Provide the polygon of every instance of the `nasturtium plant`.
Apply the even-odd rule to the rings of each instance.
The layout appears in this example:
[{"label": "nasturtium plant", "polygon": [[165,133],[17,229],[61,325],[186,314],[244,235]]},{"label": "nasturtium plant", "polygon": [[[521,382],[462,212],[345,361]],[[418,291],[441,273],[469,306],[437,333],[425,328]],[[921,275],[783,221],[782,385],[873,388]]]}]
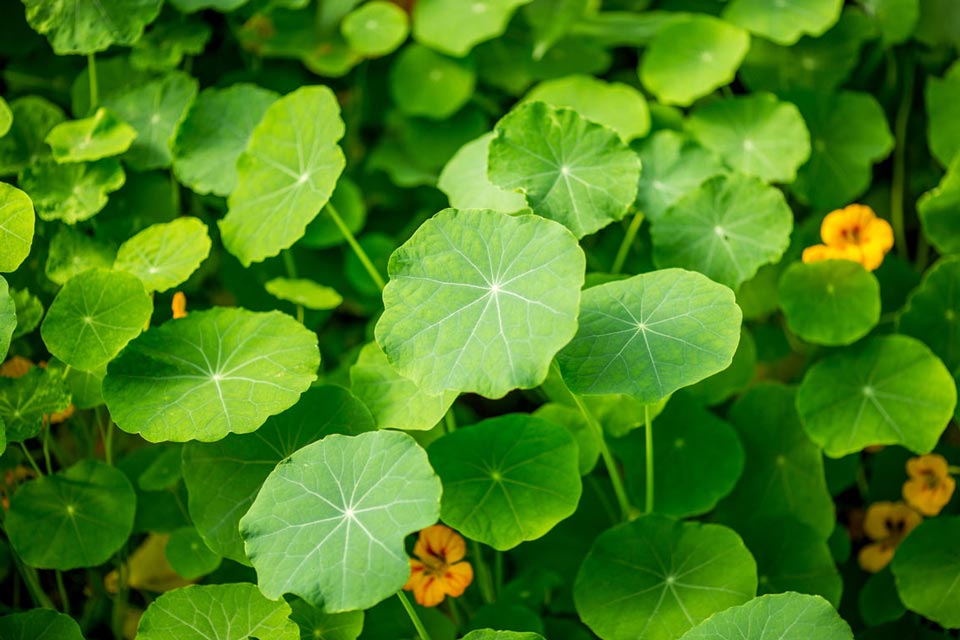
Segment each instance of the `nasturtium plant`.
[{"label": "nasturtium plant", "polygon": [[770,4],[764,0],[732,0],[722,13],[725,19],[754,33],[784,45],[794,44],[804,34],[817,36],[822,34],[838,20],[843,4],[842,0],[782,0]]},{"label": "nasturtium plant", "polygon": [[130,238],[118,248],[114,269],[130,273],[138,277],[148,291],[164,291],[185,282],[207,257],[210,251],[211,243],[206,226],[201,219],[193,217],[181,217],[171,222],[152,225]]},{"label": "nasturtium plant", "polygon": [[35,219],[32,202],[27,194],[17,188],[5,183],[0,183],[0,272],[10,272],[16,270],[28,256],[33,242],[35,223]]},{"label": "nasturtium plant", "polygon": [[853,636],[849,626],[839,615],[829,602],[820,597],[789,592],[781,594],[761,596],[743,604],[718,613],[681,636],[681,640],[713,640],[743,638],[750,640],[801,640],[814,637],[826,640],[852,640]]},{"label": "nasturtium plant", "polygon": [[115,158],[106,158],[92,162],[59,164],[49,159],[33,163],[20,173],[19,182],[32,200],[38,216],[45,221],[61,220],[69,225],[84,221],[96,215],[106,206],[109,194],[121,188],[127,177],[120,163]]},{"label": "nasturtium plant", "polygon": [[90,161],[121,154],[127,150],[137,136],[137,131],[133,127],[118,119],[115,114],[104,108],[100,108],[94,115],[88,118],[60,123],[51,130],[46,139],[52,150],[54,159],[61,163],[68,163]]}]

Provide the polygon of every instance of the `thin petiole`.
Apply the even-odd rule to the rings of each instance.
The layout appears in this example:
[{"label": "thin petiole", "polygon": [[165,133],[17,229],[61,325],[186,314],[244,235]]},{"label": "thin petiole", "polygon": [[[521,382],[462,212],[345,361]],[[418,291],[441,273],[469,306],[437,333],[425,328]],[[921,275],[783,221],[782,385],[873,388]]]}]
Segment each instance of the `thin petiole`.
[{"label": "thin petiole", "polygon": [[421,639],[422,640],[431,640],[430,636],[416,611],[404,592],[400,590],[397,595],[411,620]]},{"label": "thin petiole", "polygon": [[374,265],[367,254],[359,244],[353,234],[345,224],[332,202],[328,202],[325,208],[336,225],[373,281],[381,291],[385,288],[386,284],[383,278]]},{"label": "thin petiole", "polygon": [[90,113],[94,111],[98,105],[99,98],[98,93],[98,82],[95,58],[95,54],[91,53],[87,55],[88,69]]},{"label": "thin petiole", "polygon": [[477,541],[471,539],[474,555],[474,561],[477,571],[478,585],[484,602],[488,604],[495,602],[496,598],[494,590],[493,583],[489,568],[483,557],[482,548]]},{"label": "thin petiole", "polygon": [[653,447],[652,424],[649,415],[649,406],[645,404],[644,409],[645,431],[645,481],[646,485],[644,514],[648,514],[653,512],[654,506],[654,461]]},{"label": "thin petiole", "polygon": [[619,248],[611,268],[611,274],[619,274],[622,270],[627,257],[641,225],[644,219],[643,212],[637,212],[632,219],[627,229]]},{"label": "thin petiole", "polygon": [[901,99],[894,121],[894,133],[895,141],[890,201],[891,220],[894,233],[894,242],[898,255],[904,260],[908,259],[909,252],[906,239],[904,215],[904,204],[907,166],[906,159],[907,135],[913,100],[915,65],[909,52],[904,58],[899,68],[902,76]]},{"label": "thin petiole", "polygon": [[[283,250],[282,255],[285,268],[287,275],[290,279],[298,279],[298,272],[292,252],[289,250]],[[296,303],[296,315],[297,321],[303,324],[304,318],[304,306]]]}]

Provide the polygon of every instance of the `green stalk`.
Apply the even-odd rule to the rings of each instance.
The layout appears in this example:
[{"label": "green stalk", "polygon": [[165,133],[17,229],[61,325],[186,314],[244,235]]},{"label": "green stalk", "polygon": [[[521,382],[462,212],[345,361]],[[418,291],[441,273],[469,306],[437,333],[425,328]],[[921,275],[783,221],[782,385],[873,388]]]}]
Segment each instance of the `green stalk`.
[{"label": "green stalk", "polygon": [[504,556],[503,552],[499,550],[495,550],[494,563],[494,584],[496,597],[499,597],[500,593],[501,593],[504,581]]},{"label": "green stalk", "polygon": [[482,548],[480,544],[475,540],[471,540],[471,544],[473,548],[474,562],[477,571],[478,585],[484,602],[488,604],[495,602],[496,598],[490,571],[483,557]]},{"label": "green stalk", "polygon": [[399,590],[397,595],[411,620],[421,639],[422,640],[431,640],[430,636],[415,610],[403,590]]},{"label": "green stalk", "polygon": [[897,253],[902,259],[907,260],[909,252],[906,239],[904,217],[904,209],[906,174],[907,169],[906,164],[907,131],[912,107],[914,86],[915,66],[911,55],[907,52],[904,56],[902,71],[901,101],[895,119],[894,126],[895,144],[891,190],[891,217]]},{"label": "green stalk", "polygon": [[645,452],[646,456],[645,461],[646,483],[645,504],[644,513],[648,514],[653,512],[654,504],[654,462],[653,447],[652,424],[649,415],[649,406],[645,404],[644,409],[645,431]]},{"label": "green stalk", "polygon": [[626,258],[644,219],[643,212],[637,212],[634,216],[629,225],[617,253],[611,269],[611,274],[619,274],[623,268]]},{"label": "green stalk", "polygon": [[447,411],[444,416],[444,425],[446,433],[452,433],[457,429],[456,419],[453,413],[453,405]]},{"label": "green stalk", "polygon": [[42,449],[46,468],[47,474],[53,474],[50,452],[50,432],[53,426],[47,421],[47,423],[43,429]]},{"label": "green stalk", "polygon": [[[298,279],[298,272],[292,252],[289,250],[283,250],[282,255],[287,275],[290,279]],[[296,303],[296,316],[299,323],[303,324],[304,318],[304,309],[302,305]]]},{"label": "green stalk", "polygon": [[98,105],[99,100],[98,91],[98,80],[94,53],[87,54],[89,87],[90,112],[94,111]]},{"label": "green stalk", "polygon": [[20,442],[19,444],[23,452],[25,457],[35,472],[39,477],[43,477],[43,473],[32,456],[23,442]]},{"label": "green stalk", "polygon": [[52,601],[41,587],[36,569],[25,564],[19,556],[11,550],[12,556],[21,576],[23,579],[32,600],[36,606],[41,608],[56,609]]},{"label": "green stalk", "polygon": [[69,615],[70,613],[70,603],[67,591],[64,584],[63,575],[60,570],[55,570],[56,583],[62,607],[61,609],[63,613]]},{"label": "green stalk", "polygon": [[366,253],[357,241],[354,235],[350,231],[331,202],[327,202],[326,209],[330,216],[373,281],[381,291],[385,288],[386,283]]}]

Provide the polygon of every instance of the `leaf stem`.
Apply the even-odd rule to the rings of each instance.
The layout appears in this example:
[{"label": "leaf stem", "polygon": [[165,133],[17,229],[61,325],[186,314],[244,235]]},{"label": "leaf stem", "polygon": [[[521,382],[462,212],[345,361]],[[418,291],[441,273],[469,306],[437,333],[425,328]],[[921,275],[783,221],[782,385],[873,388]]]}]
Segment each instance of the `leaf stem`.
[{"label": "leaf stem", "polygon": [[654,504],[654,460],[653,447],[652,424],[649,415],[649,405],[644,405],[645,437],[645,500],[644,513],[648,514],[653,512]]},{"label": "leaf stem", "polygon": [[39,478],[44,476],[43,473],[24,443],[20,442],[19,444],[23,452],[25,457]]},{"label": "leaf stem", "polygon": [[[291,279],[298,279],[298,272],[292,252],[288,249],[281,251],[287,276]],[[295,304],[297,321],[303,324],[304,318],[304,307],[300,304]]]},{"label": "leaf stem", "polygon": [[91,53],[87,54],[88,69],[90,113],[91,112],[95,111],[99,101],[98,90],[98,82],[95,58],[95,54]]},{"label": "leaf stem", "polygon": [[368,256],[344,222],[332,202],[328,202],[325,208],[345,239],[358,258],[373,281],[381,291],[385,288],[386,283]]},{"label": "leaf stem", "polygon": [[36,569],[24,563],[17,553],[11,547],[12,556],[21,576],[34,603],[38,607],[50,609],[56,609],[52,601],[41,587]]},{"label": "leaf stem", "polygon": [[611,268],[611,273],[616,275],[620,273],[645,216],[642,212],[636,212],[627,229],[619,248]]},{"label": "leaf stem", "polygon": [[61,602],[61,611],[65,614],[70,615],[70,603],[68,594],[63,579],[63,573],[59,570],[55,570],[56,581],[58,592]]},{"label": "leaf stem", "polygon": [[452,433],[457,429],[456,419],[453,413],[453,407],[452,405],[447,411],[444,416],[444,425],[446,433]]},{"label": "leaf stem", "polygon": [[496,598],[490,571],[483,557],[481,544],[475,540],[471,540],[471,544],[473,549],[474,561],[477,571],[478,585],[484,602],[488,604],[495,602]]},{"label": "leaf stem", "polygon": [[431,640],[430,636],[415,610],[403,590],[399,590],[397,595],[422,640]]},{"label": "leaf stem", "polygon": [[44,420],[45,424],[43,428],[42,449],[47,474],[53,474],[50,453],[50,433],[52,426],[48,420]]},{"label": "leaf stem", "polygon": [[906,239],[904,217],[904,207],[906,176],[906,158],[907,132],[913,101],[915,66],[912,56],[908,51],[904,54],[900,69],[902,77],[901,100],[896,115],[894,125],[895,141],[890,209],[897,253],[903,259],[908,259],[909,252]]},{"label": "leaf stem", "polygon": [[499,550],[495,550],[494,561],[494,591],[497,598],[501,594],[504,578],[504,556],[503,552]]}]

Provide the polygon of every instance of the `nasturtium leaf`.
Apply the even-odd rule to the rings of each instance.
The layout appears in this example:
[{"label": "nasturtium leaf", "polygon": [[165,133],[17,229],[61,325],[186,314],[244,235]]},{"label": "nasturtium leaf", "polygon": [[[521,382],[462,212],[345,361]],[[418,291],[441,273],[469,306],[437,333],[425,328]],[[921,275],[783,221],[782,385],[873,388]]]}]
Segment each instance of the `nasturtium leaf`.
[{"label": "nasturtium leaf", "polygon": [[7,640],[84,640],[80,627],[74,619],[68,615],[60,613],[50,609],[33,609],[25,612],[11,614],[0,617],[0,636]]},{"label": "nasturtium leaf", "polygon": [[121,245],[114,264],[115,269],[133,274],[139,278],[148,291],[165,291],[186,281],[207,257],[210,251],[211,243],[205,222],[195,217],[180,217],[171,222],[152,225],[144,229]]},{"label": "nasturtium leaf", "polygon": [[76,117],[92,115],[97,106],[101,106],[107,100],[134,87],[143,85],[153,79],[154,75],[144,70],[140,70],[131,66],[128,56],[118,55],[119,56],[96,58],[95,65],[99,102],[96,106],[90,103],[90,80],[89,67],[84,67],[75,77],[70,91],[71,105],[71,111]]},{"label": "nasturtium leaf", "polygon": [[755,340],[746,327],[742,327],[740,341],[730,366],[724,370],[717,373],[684,390],[683,394],[694,399],[705,406],[714,406],[720,404],[729,398],[745,389],[754,379],[757,373],[757,348]]},{"label": "nasturtium leaf", "polygon": [[331,208],[335,209],[341,220],[351,233],[356,234],[363,228],[366,220],[366,205],[363,194],[357,184],[345,176],[341,176],[328,202],[317,216],[307,225],[304,235],[298,243],[313,248],[325,248],[340,245],[346,241],[343,233],[330,215]]},{"label": "nasturtium leaf", "polygon": [[778,261],[788,246],[793,223],[793,215],[782,193],[774,187],[765,184],[759,179],[736,174],[713,177],[681,199],[651,227],[654,263],[659,267],[679,267],[695,270],[735,290],[744,282],[753,277],[761,266]]},{"label": "nasturtium leaf", "polygon": [[737,430],[746,455],[743,473],[732,494],[720,503],[716,511],[719,520],[741,531],[770,532],[756,523],[766,518],[795,519],[809,526],[826,541],[835,525],[834,505],[825,479],[822,455],[803,430],[795,406],[796,390],[782,385],[762,384],[749,389],[731,408],[728,418]]},{"label": "nasturtium leaf", "polygon": [[573,392],[588,394],[623,393],[647,403],[657,402],[678,389],[692,384],[728,367],[739,342],[741,315],[731,291],[700,274],[679,269],[664,269],[589,288],[583,294],[577,334],[557,357],[564,380]]},{"label": "nasturtium leaf", "polygon": [[865,12],[876,24],[886,45],[898,44],[907,40],[913,34],[918,22],[920,11],[920,0],[858,0]]},{"label": "nasturtium leaf", "polygon": [[33,242],[35,221],[33,205],[29,196],[21,190],[0,181],[0,272],[11,272],[16,270],[29,254]]},{"label": "nasturtium leaf", "polygon": [[261,638],[273,640],[299,640],[300,632],[295,622],[289,619],[291,608],[284,600],[270,600],[259,591],[256,585],[243,583],[192,585],[164,593],[149,605],[140,620],[137,635],[138,640],[244,640],[250,638]]},{"label": "nasturtium leaf", "polygon": [[793,45],[804,34],[816,36],[821,35],[838,21],[843,5],[843,0],[780,0],[773,2],[766,0],[730,0],[723,12],[724,19],[749,31],[783,45]]},{"label": "nasturtium leaf", "polygon": [[85,371],[91,371],[112,360],[127,343],[139,335],[152,315],[153,305],[140,280],[127,273],[102,269],[91,269],[76,276],[66,283],[53,301],[41,326],[41,334],[47,347],[52,354],[70,366]]},{"label": "nasturtium leaf", "polygon": [[26,564],[39,568],[66,570],[83,567],[94,567],[105,562],[124,545],[132,530],[136,506],[136,497],[132,486],[122,472],[99,461],[86,459],[58,473],[41,477],[21,486],[11,499],[4,525],[12,546]]},{"label": "nasturtium leaf", "polygon": [[16,326],[12,335],[13,339],[29,334],[38,327],[44,312],[44,308],[42,303],[39,298],[26,289],[17,290],[11,289],[10,295],[14,302],[16,311]]},{"label": "nasturtium leaf", "polygon": [[271,104],[251,134],[245,150],[238,158],[238,182],[229,199],[229,212],[219,223],[225,247],[246,266],[277,254],[303,236],[306,227],[328,201],[345,163],[344,155],[337,143],[344,134],[344,125],[339,114],[339,106],[333,92],[325,86],[307,86],[298,89]]},{"label": "nasturtium leaf", "polygon": [[670,130],[662,130],[644,140],[637,150],[642,168],[639,179],[636,208],[652,222],[658,221],[669,208],[708,179],[726,172],[721,162],[715,155],[681,133]]},{"label": "nasturtium leaf", "polygon": [[761,596],[716,614],[681,636],[681,640],[807,640],[813,638],[820,640],[853,640],[854,636],[849,626],[830,603],[819,596],[789,592],[787,593]]},{"label": "nasturtium leaf", "polygon": [[288,316],[276,311],[260,313],[237,308],[216,308],[207,311],[190,312],[186,318],[170,321],[145,333],[129,344],[122,354],[111,363],[103,383],[104,398],[116,425],[130,433],[138,433],[148,441],[216,441],[231,433],[246,433],[257,430],[268,417],[291,407],[316,378],[319,359],[316,335]]},{"label": "nasturtium leaf", "polygon": [[9,286],[6,280],[0,275],[0,363],[6,357],[13,335],[17,325],[17,309],[16,304],[13,298],[10,294]]},{"label": "nasturtium leaf", "polygon": [[310,309],[321,310],[333,309],[339,306],[343,300],[342,296],[333,288],[321,285],[311,280],[306,279],[274,278],[264,284],[266,291],[275,297]]},{"label": "nasturtium leaf", "polygon": [[710,103],[694,111],[687,123],[687,129],[703,146],[714,151],[732,168],[748,175],[756,176],[766,181],[789,183],[795,179],[797,168],[810,157],[810,137],[799,110],[793,104],[779,101],[772,94],[756,93],[747,96],[730,98]]},{"label": "nasturtium leaf", "polygon": [[492,183],[488,177],[488,163],[489,147],[496,134],[490,132],[464,145],[446,164],[439,176],[437,187],[447,195],[451,207],[461,209],[483,208],[511,214],[527,207],[526,198],[520,193],[505,190]]},{"label": "nasturtium leaf", "polygon": [[462,640],[544,640],[543,636],[537,633],[531,632],[497,631],[490,629],[480,629],[469,632]]},{"label": "nasturtium leaf", "polygon": [[582,413],[578,410],[569,406],[554,402],[549,402],[542,405],[531,415],[564,427],[571,433],[577,442],[579,453],[579,470],[581,475],[587,475],[593,470],[598,461],[600,453],[600,444],[599,439],[593,427],[588,424]]},{"label": "nasturtium leaf", "polygon": [[650,514],[608,530],[597,537],[582,564],[574,586],[574,600],[578,614],[586,625],[604,640],[672,640],[718,611],[747,602],[755,595],[757,585],[756,564],[736,532],[720,525],[678,521],[663,516]]},{"label": "nasturtium leaf", "polygon": [[[257,571],[259,588],[269,598],[292,592],[329,613],[368,608],[398,591],[409,577],[409,563],[403,547],[403,536],[433,524],[439,516],[441,485],[424,452],[409,435],[397,432],[377,431],[350,437],[333,434],[292,454],[270,474],[246,515],[239,521],[246,552]],[[284,504],[284,514],[277,513],[276,504]]]},{"label": "nasturtium leaf", "polygon": [[241,563],[249,563],[244,553],[238,525],[240,519],[254,499],[265,479],[279,462],[299,449],[332,433],[355,434],[375,429],[374,422],[366,408],[345,389],[331,385],[321,385],[305,392],[298,403],[288,410],[267,419],[264,425],[252,434],[232,434],[214,443],[188,442],[183,449],[183,474],[189,497],[189,510],[196,527],[208,546],[215,552]]},{"label": "nasturtium leaf", "polygon": [[127,150],[138,135],[135,129],[119,119],[109,109],[101,108],[92,116],[84,119],[63,122],[55,126],[46,137],[46,142],[50,145],[54,159],[60,163],[90,161],[121,154]]},{"label": "nasturtium leaf", "polygon": [[159,491],[170,488],[177,484],[182,476],[182,444],[164,444],[153,448],[159,452],[145,467],[136,479],[136,488],[142,491]]},{"label": "nasturtium leaf", "polygon": [[960,63],[954,63],[943,78],[929,77],[925,89],[925,101],[928,119],[927,134],[931,152],[943,166],[949,166],[960,150],[960,127],[955,116],[955,107],[960,97]]},{"label": "nasturtium leaf", "polygon": [[357,640],[364,628],[365,611],[354,611],[339,613],[325,613],[296,597],[289,602],[292,609],[290,617],[300,628],[301,638],[312,638],[318,640]]},{"label": "nasturtium leaf", "polygon": [[890,335],[873,338],[826,357],[808,370],[799,389],[797,407],[806,432],[830,457],[839,457],[876,444],[897,444],[916,453],[930,453],[950,420],[957,402],[957,390],[951,374],[940,360],[921,342],[908,336]]},{"label": "nasturtium leaf", "polygon": [[788,327],[799,337],[811,343],[832,346],[848,345],[867,335],[879,321],[881,309],[880,286],[875,276],[858,263],[847,260],[825,260],[811,263],[794,262],[784,271],[779,282],[779,298]]},{"label": "nasturtium leaf", "polygon": [[960,208],[960,153],[957,153],[948,167],[946,174],[937,187],[923,194],[917,204],[918,215],[925,235],[936,249],[944,254],[960,253],[960,218],[955,214]]},{"label": "nasturtium leaf", "polygon": [[563,223],[579,238],[592,233],[623,217],[635,199],[640,167],[639,158],[620,138],[614,130],[587,120],[571,109],[553,107],[540,101],[522,104],[502,118],[496,127],[496,136],[490,143],[488,172],[492,182],[502,188],[523,193],[534,212],[547,218]]},{"label": "nasturtium leaf", "polygon": [[177,8],[181,12],[189,14],[205,9],[212,9],[224,13],[230,12],[246,4],[250,0],[170,0],[170,4]]},{"label": "nasturtium leaf", "polygon": [[425,222],[391,257],[388,271],[391,278],[383,292],[385,310],[376,327],[376,340],[398,371],[430,395],[452,390],[477,393],[495,399],[516,388],[533,388],[544,381],[552,356],[574,335],[585,263],[584,255],[569,231],[557,223],[531,215],[512,216],[488,210],[445,210]]},{"label": "nasturtium leaf", "polygon": [[172,568],[181,576],[190,580],[197,579],[214,571],[221,563],[222,557],[214,552],[207,546],[194,527],[183,527],[172,532],[165,548],[165,555]]},{"label": "nasturtium leaf", "polygon": [[104,100],[104,106],[110,108],[123,120],[131,125],[137,132],[137,137],[122,158],[132,169],[143,170],[169,167],[172,161],[171,144],[179,126],[197,95],[198,81],[182,71],[173,71],[166,76],[126,90]]},{"label": "nasturtium leaf", "polygon": [[111,269],[116,256],[116,247],[109,243],[98,239],[75,227],[61,225],[50,242],[44,270],[46,277],[60,286],[86,270],[97,268]]},{"label": "nasturtium leaf", "polygon": [[473,69],[467,62],[446,57],[422,45],[411,43],[398,54],[391,67],[389,75],[390,94],[400,111],[407,115],[443,119],[453,115],[467,102],[473,93],[476,78]]},{"label": "nasturtium leaf", "polygon": [[897,548],[891,567],[895,578],[899,596],[907,608],[947,628],[960,628],[960,582],[957,578],[960,573],[960,558],[955,543],[960,533],[960,517],[943,517],[928,519],[915,528]]},{"label": "nasturtium leaf", "polygon": [[858,612],[866,624],[871,627],[898,620],[906,613],[906,609],[899,596],[892,571],[888,570],[883,570],[868,577],[857,596]]},{"label": "nasturtium leaf", "polygon": [[608,82],[586,75],[574,75],[546,81],[530,89],[523,101],[539,101],[558,107],[565,107],[577,111],[582,117],[614,129],[624,141],[645,136],[650,130],[650,116],[647,102],[642,93],[633,87],[622,83]]},{"label": "nasturtium leaf", "polygon": [[0,175],[14,174],[28,166],[34,162],[50,155],[50,150],[44,139],[52,128],[67,118],[60,107],[40,96],[25,96],[12,101],[9,106],[13,116],[13,123],[7,134],[0,139]]},{"label": "nasturtium leaf", "polygon": [[406,39],[409,29],[407,13],[396,4],[382,0],[373,0],[362,5],[344,18],[340,26],[342,35],[352,50],[364,56],[377,57],[391,53]]},{"label": "nasturtium leaf", "polygon": [[419,42],[433,49],[458,57],[464,56],[477,44],[503,34],[512,15],[519,6],[529,3],[532,0],[474,0],[467,5],[461,0],[420,0],[416,5],[413,12],[413,36]]},{"label": "nasturtium leaf", "polygon": [[34,30],[47,36],[54,51],[57,55],[76,54],[89,54],[105,50],[112,45],[133,45],[142,35],[145,27],[158,16],[163,0],[112,0],[106,3],[75,0],[24,0],[27,21]]},{"label": "nasturtium leaf", "polygon": [[684,19],[671,22],[658,31],[651,41],[641,61],[639,72],[643,85],[663,103],[687,106],[718,88],[731,82],[749,47],[750,38],[746,31],[709,15],[697,14]]},{"label": "nasturtium leaf", "polygon": [[142,37],[134,45],[130,54],[130,63],[135,68],[162,72],[177,68],[186,55],[197,55],[201,53],[212,35],[211,25],[201,19],[185,19],[178,17],[168,21],[159,21]]},{"label": "nasturtium leaf", "polygon": [[44,416],[65,410],[70,405],[70,397],[59,374],[53,375],[47,370],[32,366],[23,376],[16,378],[0,377],[0,419],[6,424],[6,443],[21,442],[40,433]]},{"label": "nasturtium leaf", "polygon": [[173,146],[173,168],[178,180],[199,194],[211,193],[222,196],[228,196],[236,187],[238,178],[237,160],[247,144],[251,134],[268,108],[279,97],[275,92],[250,84],[237,84],[224,89],[208,88],[200,92],[177,131]]},{"label": "nasturtium leaf", "polygon": [[801,201],[819,209],[828,209],[843,206],[862,194],[870,184],[873,164],[885,158],[893,148],[894,142],[884,112],[876,99],[870,94],[846,91],[835,94],[804,92],[791,93],[788,98],[798,106],[811,134],[812,152],[809,161],[801,167],[791,189]]},{"label": "nasturtium leaf", "polygon": [[914,337],[927,344],[952,372],[960,366],[960,257],[950,257],[940,261],[927,271],[920,285],[910,296],[905,307],[898,319],[898,329],[900,333]]},{"label": "nasturtium leaf", "polygon": [[108,199],[108,194],[122,187],[125,181],[125,174],[119,162],[112,157],[89,163],[58,164],[50,159],[35,162],[20,173],[20,186],[29,194],[40,218],[47,221],[60,220],[71,225],[91,218],[103,209]]},{"label": "nasturtium leaf", "polygon": [[0,137],[5,136],[11,128],[13,120],[13,115],[7,102],[0,96]]},{"label": "nasturtium leaf", "polygon": [[469,538],[502,550],[510,549],[525,541],[539,538],[575,511],[581,495],[578,446],[570,432],[563,427],[529,415],[510,414],[486,420],[438,439],[429,448],[430,461],[442,480],[444,488],[441,509],[442,520]]}]

